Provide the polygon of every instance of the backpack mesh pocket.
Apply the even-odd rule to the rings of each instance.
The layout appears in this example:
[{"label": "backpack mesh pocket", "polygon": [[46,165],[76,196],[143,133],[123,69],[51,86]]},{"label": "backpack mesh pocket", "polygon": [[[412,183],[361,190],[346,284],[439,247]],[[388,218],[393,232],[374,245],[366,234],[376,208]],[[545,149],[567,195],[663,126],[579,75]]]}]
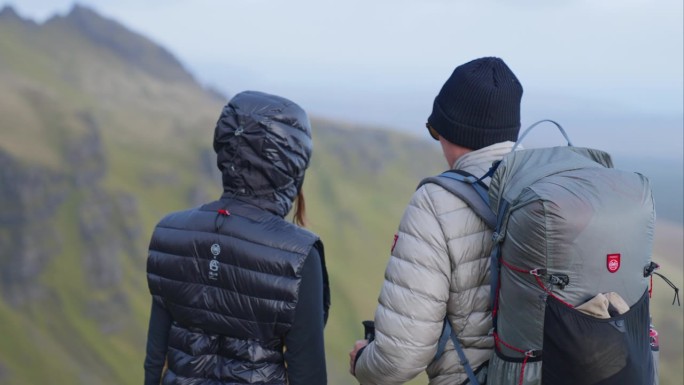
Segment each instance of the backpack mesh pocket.
[{"label": "backpack mesh pocket", "polygon": [[599,319],[583,313],[563,304],[551,296],[547,297],[544,325],[542,385],[641,385],[653,383],[653,361],[649,344],[649,297],[646,291],[641,299],[625,313],[608,319]]}]

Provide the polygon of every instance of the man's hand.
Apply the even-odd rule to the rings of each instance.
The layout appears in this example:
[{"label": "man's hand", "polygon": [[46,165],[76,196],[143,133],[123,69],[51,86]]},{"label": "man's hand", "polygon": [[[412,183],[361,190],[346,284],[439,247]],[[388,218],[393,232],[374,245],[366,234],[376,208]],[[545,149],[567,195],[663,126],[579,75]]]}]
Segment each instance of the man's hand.
[{"label": "man's hand", "polygon": [[356,341],[353,349],[349,352],[350,362],[350,372],[354,377],[355,375],[355,365],[356,357],[359,351],[360,350],[369,344],[369,340],[360,340]]}]

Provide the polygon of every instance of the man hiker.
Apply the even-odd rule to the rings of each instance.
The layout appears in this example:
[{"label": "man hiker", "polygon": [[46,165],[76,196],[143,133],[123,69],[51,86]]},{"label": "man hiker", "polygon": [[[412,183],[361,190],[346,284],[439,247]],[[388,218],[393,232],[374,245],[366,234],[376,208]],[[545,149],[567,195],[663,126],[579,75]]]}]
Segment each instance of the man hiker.
[{"label": "man hiker", "polygon": [[[486,367],[493,350],[489,273],[489,256],[492,245],[492,232],[485,222],[461,199],[437,184],[428,183],[421,186],[413,195],[403,215],[387,267],[375,317],[376,336],[372,342],[365,340],[357,341],[350,355],[350,371],[362,385],[385,384],[404,384],[425,369],[432,385],[464,383],[469,377],[453,345],[449,340],[443,353],[435,359],[446,316],[449,320],[472,370],[481,382],[486,374]],[[483,57],[458,66],[447,80],[434,101],[433,110],[427,121],[427,128],[431,136],[440,142],[446,160],[450,168],[463,171],[478,177],[485,175],[493,163],[511,151],[520,129],[520,104],[523,91],[521,84],[503,60],[495,57]]]}]

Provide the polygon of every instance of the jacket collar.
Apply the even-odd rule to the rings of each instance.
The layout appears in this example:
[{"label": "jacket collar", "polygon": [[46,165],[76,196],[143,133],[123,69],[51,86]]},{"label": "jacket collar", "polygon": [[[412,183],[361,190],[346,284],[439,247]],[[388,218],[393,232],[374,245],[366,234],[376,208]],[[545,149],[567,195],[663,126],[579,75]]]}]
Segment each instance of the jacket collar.
[{"label": "jacket collar", "polygon": [[485,174],[495,161],[499,161],[506,155],[511,152],[515,142],[507,141],[494,144],[468,153],[462,156],[455,161],[452,169],[457,169],[466,171],[474,175],[479,177]]}]

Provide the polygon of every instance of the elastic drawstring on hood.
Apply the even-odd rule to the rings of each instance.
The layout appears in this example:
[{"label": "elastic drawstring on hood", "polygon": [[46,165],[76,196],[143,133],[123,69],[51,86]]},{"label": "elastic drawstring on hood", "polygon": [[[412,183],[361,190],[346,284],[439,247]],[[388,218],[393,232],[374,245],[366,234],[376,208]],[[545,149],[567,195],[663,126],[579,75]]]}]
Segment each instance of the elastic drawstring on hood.
[{"label": "elastic drawstring on hood", "polygon": [[224,197],[232,197],[255,205],[283,217],[290,211],[293,202],[303,182],[305,171],[308,167],[312,151],[311,126],[306,112],[295,103],[282,97],[254,91],[246,91],[235,95],[223,109],[215,129],[213,148],[217,154],[217,165],[222,173]]}]

